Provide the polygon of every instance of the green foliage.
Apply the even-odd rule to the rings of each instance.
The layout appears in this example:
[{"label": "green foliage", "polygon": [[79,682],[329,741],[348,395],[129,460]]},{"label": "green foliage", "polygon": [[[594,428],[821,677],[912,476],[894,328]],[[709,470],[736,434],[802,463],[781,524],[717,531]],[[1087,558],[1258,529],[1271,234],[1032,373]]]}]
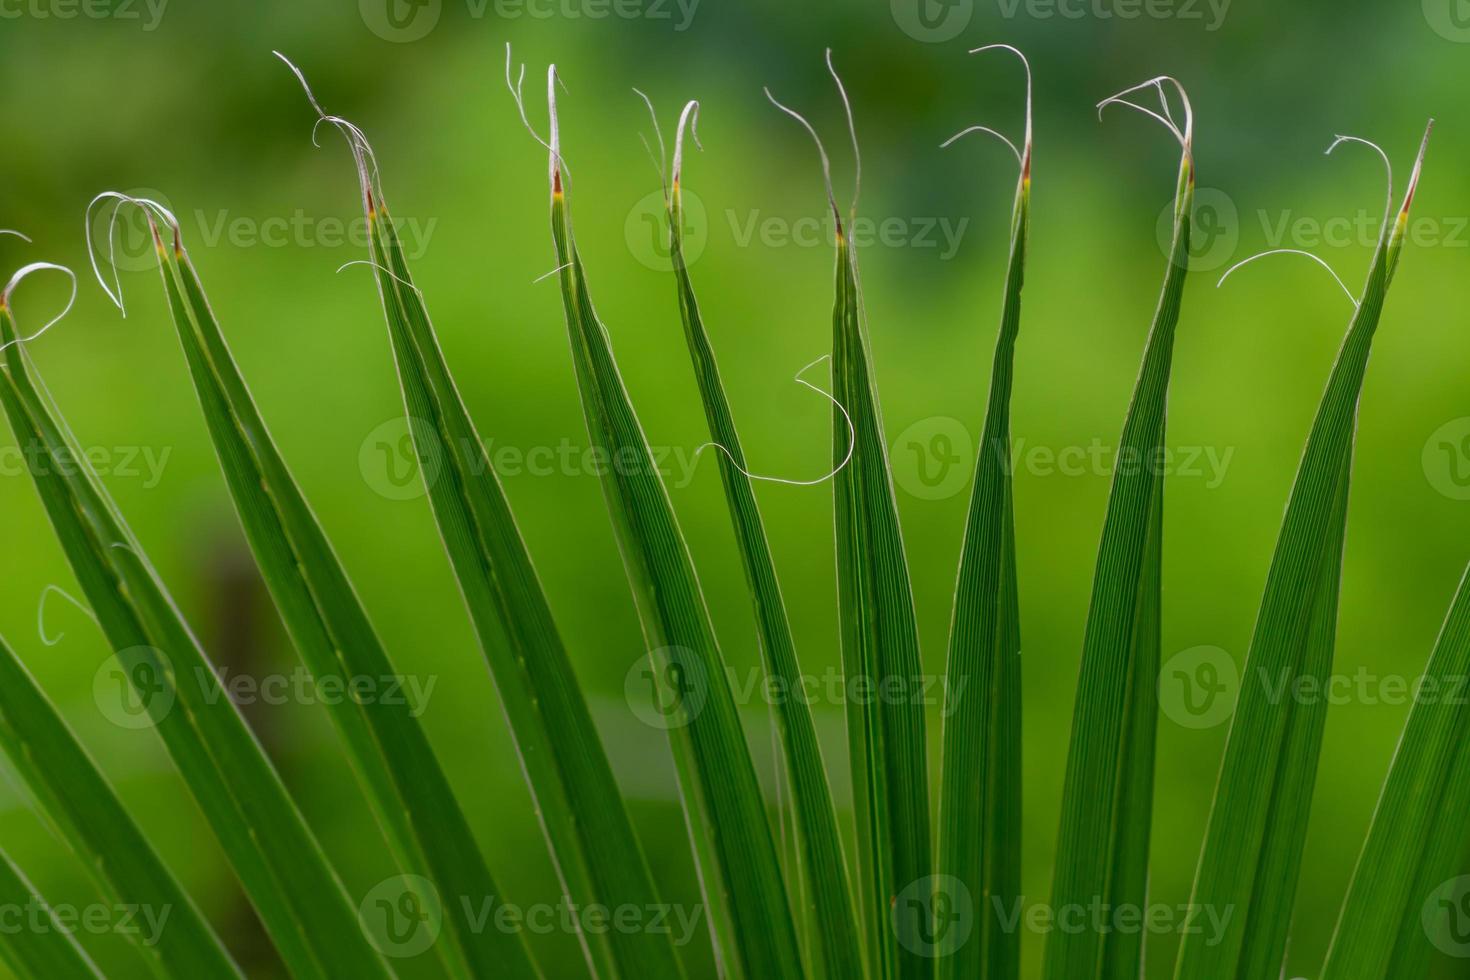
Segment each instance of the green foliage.
[{"label": "green foliage", "polygon": [[[918,626],[872,359],[853,232],[857,210],[837,207],[825,150],[817,140],[837,235],[832,330],[832,472],[808,484],[832,484],[837,602],[844,681],[878,696],[846,698],[856,851],[852,867],[810,704],[787,696],[774,715],[796,837],[796,868],[785,876],[729,673],[687,544],[592,296],[575,235],[556,110],[556,69],[548,71],[550,224],[573,367],[590,444],[611,461],[601,484],[647,648],[648,692],[663,710],[718,974],[743,980],[954,980],[1020,977],[1021,867],[1021,644],[1010,408],[1029,241],[1032,146],[1029,65],[1026,132],[1011,217],[998,337],[960,554],[949,640],[935,840]],[[0,400],[54,532],[148,724],[156,730],[293,978],[390,978],[396,972],[36,373],[10,308],[10,292],[35,262],[0,292]],[[369,251],[411,434],[434,519],[502,706],[567,903],[575,908],[659,908],[659,891],[504,489],[453,377],[386,203],[373,152],[358,127],[320,110],[346,138],[356,167]],[[1123,427],[1092,584],[1063,794],[1052,911],[1076,907],[1147,908],[1162,615],[1163,471],[1171,364],[1189,261],[1195,190],[1193,118],[1180,84],[1162,77],[1104,101],[1136,108],[1168,127],[1181,146],[1164,283]],[[144,210],[165,294],[211,440],[262,577],[303,662],[320,684],[400,674],[256,407],[171,214],[154,202],[104,194]],[[1182,980],[1255,980],[1283,970],[1327,706],[1246,683],[1235,708],[1191,906],[1225,913],[1222,937],[1185,930],[1175,973]],[[1426,974],[1432,952],[1425,917],[1444,901],[1467,842],[1462,816],[1470,800],[1470,710],[1448,698],[1415,703],[1390,770],[1326,960],[1325,980],[1389,980]],[[1390,211],[1301,459],[1265,588],[1245,671],[1320,686],[1332,667],[1357,408],[1373,338],[1401,255],[1424,148],[1399,210]],[[474,920],[477,901],[502,895],[413,705],[348,698],[329,705],[344,751],[401,872],[425,878],[445,911],[445,937],[412,970],[464,980],[542,976],[523,932]],[[171,980],[242,973],[23,662],[0,641],[0,746],[29,788],[43,818],[109,902],[171,910],[160,941],[133,949],[136,975]],[[790,617],[744,451],[686,260],[683,143],[698,102],[681,117],[665,199],[677,307],[712,440],[768,680],[788,692],[804,688]],[[7,849],[0,850],[0,907],[40,907],[41,925],[0,935],[0,960],[22,980],[103,976],[81,944],[54,917]],[[681,980],[688,968],[668,929],[571,929],[590,976],[612,980]],[[1103,927],[1052,930],[1039,971],[1049,980],[1142,977],[1146,931]],[[1425,675],[1445,684],[1470,672],[1470,573],[1466,573]],[[829,59],[857,154],[853,110]],[[1137,90],[1158,91],[1159,111],[1128,100]],[[1184,102],[1184,124],[1175,123],[1165,84]]]}]

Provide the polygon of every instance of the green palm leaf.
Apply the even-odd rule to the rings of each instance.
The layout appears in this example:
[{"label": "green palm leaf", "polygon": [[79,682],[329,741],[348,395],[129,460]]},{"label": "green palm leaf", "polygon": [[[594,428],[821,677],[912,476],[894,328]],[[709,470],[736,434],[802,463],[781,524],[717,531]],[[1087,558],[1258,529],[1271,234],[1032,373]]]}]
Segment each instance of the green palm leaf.
[{"label": "green palm leaf", "polygon": [[[757,620],[758,633],[767,673],[787,691],[802,690],[802,677],[771,551],[758,506],[746,460],[685,260],[682,166],[686,122],[692,127],[698,117],[698,102],[689,102],[680,119],[666,200],[670,235],[670,252],[682,322],[710,433],[720,451],[721,478]],[[793,802],[801,871],[809,885],[808,910],[816,925],[824,976],[836,978],[863,976],[862,956],[834,805],[810,708],[803,697],[781,698],[776,716]],[[800,481],[801,486],[823,481]]]},{"label": "green palm leaf", "polygon": [[21,928],[8,928],[4,941],[0,943],[0,959],[20,977],[68,980],[103,980],[103,975],[20,870],[6,853],[0,850],[0,907],[22,910],[28,919]]},{"label": "green palm leaf", "polygon": [[727,676],[687,546],[613,356],[606,332],[592,306],[584,267],[574,241],[566,195],[555,104],[555,66],[549,69],[551,221],[569,337],[588,430],[593,445],[609,459],[624,461],[605,472],[603,488],[649,648],[651,670],[674,714],[669,732],[706,899],[718,938],[717,958],[738,975],[750,977],[799,977],[804,975],[793,922],[766,812]]},{"label": "green palm leaf", "polygon": [[[1011,478],[1010,401],[1030,217],[1031,123],[1030,68],[1018,50],[1001,45],[1022,59],[1028,78],[1026,138],[1017,156],[1020,169],[1012,215],[1010,252],[988,404],[976,465],[956,588],[947,673],[937,872],[942,886],[962,894],[968,902],[985,901],[973,937],[939,959],[940,980],[984,976],[1000,980],[1019,976],[1019,933],[1003,927],[994,909],[1010,910],[1020,901],[1021,787],[1019,620]],[[975,127],[960,133],[993,131]]]},{"label": "green palm leaf", "polygon": [[35,485],[72,568],[136,694],[210,824],[289,969],[299,978],[323,978],[348,973],[361,978],[390,977],[393,972],[371,947],[342,886],[274,768],[242,718],[144,554],[32,371],[7,304],[11,288],[32,266],[17,273],[0,302],[0,342],[6,349],[0,377],[0,401],[24,452]]},{"label": "green palm leaf", "polygon": [[[1437,914],[1450,904],[1449,915],[1458,916],[1463,890],[1444,895],[1441,886],[1455,875],[1467,836],[1463,817],[1470,802],[1470,714],[1459,691],[1470,671],[1470,575],[1462,579],[1430,659],[1387,778],[1331,944],[1323,974],[1324,980],[1381,980],[1426,976],[1432,948],[1426,926],[1426,910]],[[1461,938],[1446,934],[1456,944]]]},{"label": "green palm leaf", "polygon": [[[1187,95],[1176,80],[1160,77],[1099,103],[1099,110],[1114,102],[1150,114],[1170,128],[1182,149],[1173,216],[1173,237],[1163,288],[1123,430],[1099,550],[1087,623],[1063,795],[1052,904],[1057,919],[1102,902],[1112,908],[1142,909],[1146,902],[1157,707],[1155,691],[1159,657],[1163,473],[1155,463],[1166,444],[1166,408],[1173,348],[1188,263],[1195,175],[1192,147],[1193,121]],[[1049,980],[1140,976],[1143,932],[1062,928],[1048,934],[1044,975]],[[1127,100],[1129,93],[1156,88],[1162,108],[1161,115]],[[1171,84],[1184,104],[1185,123],[1182,132],[1173,121],[1163,83]]]},{"label": "green palm leaf", "polygon": [[[848,699],[848,729],[858,833],[858,894],[866,931],[870,969],[880,977],[923,978],[933,973],[930,829],[924,708],[914,686],[923,684],[915,612],[871,361],[856,255],[848,239],[831,188],[829,159],[806,119],[772,99],[776,106],[796,119],[818,143],[836,232],[836,271],[833,322],[833,461],[839,615],[844,666],[848,684],[859,684],[881,696]],[[851,108],[828,51],[827,64],[846,109],[860,188],[861,166]],[[856,219],[856,193],[850,217]]]},{"label": "green palm leaf", "polygon": [[[377,178],[376,162],[362,133],[347,122],[323,114],[312,97],[313,108],[344,130],[357,165],[364,209],[371,231],[371,254],[410,426],[420,460],[437,460],[437,479],[427,481],[430,503],[496,685],[567,896],[580,908],[596,905],[645,909],[660,903],[655,886],[541,586],[501,486],[443,357],[421,293],[415,287]],[[670,935],[657,930],[582,930],[579,935],[591,969],[600,977],[669,978],[683,975]],[[521,953],[495,971],[534,970]]]},{"label": "green palm leaf", "polygon": [[[287,468],[253,400],[210,307],[194,267],[173,224],[173,247],[159,266],[166,295],[206,422],[247,536],[284,623],[318,684],[346,690],[363,677],[380,684],[401,676],[388,657],[325,534]],[[473,905],[460,897],[500,894],[416,715],[424,708],[399,698],[348,698],[330,700],[331,714],[402,871],[428,876],[445,902],[451,941],[438,947],[453,974],[494,975],[508,959],[525,955],[518,938],[495,930],[477,929],[469,919]]]},{"label": "green palm leaf", "polygon": [[39,802],[44,816],[79,859],[105,894],[115,905],[167,911],[167,927],[159,932],[155,946],[135,943],[156,976],[183,979],[199,977],[239,977],[243,976],[188,895],[169,872],[81,744],[11,648],[0,639],[0,745]]},{"label": "green palm leaf", "polygon": [[1402,206],[1391,222],[1392,184],[1384,226],[1367,279],[1307,441],[1270,568],[1234,714],[1194,887],[1193,908],[1232,914],[1222,936],[1185,933],[1179,952],[1177,975],[1182,980],[1276,976],[1282,969],[1326,712],[1325,699],[1273,695],[1273,690],[1292,692],[1301,681],[1325,683],[1332,664],[1348,490],[1358,403],[1374,333],[1399,259],[1425,149],[1422,145]]}]

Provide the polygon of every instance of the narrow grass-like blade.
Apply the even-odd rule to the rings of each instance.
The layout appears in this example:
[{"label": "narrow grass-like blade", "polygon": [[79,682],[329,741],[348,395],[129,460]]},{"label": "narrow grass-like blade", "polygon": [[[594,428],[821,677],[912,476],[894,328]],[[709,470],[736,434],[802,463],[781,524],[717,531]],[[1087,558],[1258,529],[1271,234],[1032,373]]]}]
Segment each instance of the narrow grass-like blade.
[{"label": "narrow grass-like blade", "polygon": [[[1133,91],[1155,89],[1164,108],[1162,117],[1183,148],[1174,207],[1172,242],[1163,287],[1122,434],[1099,549],[1087,622],[1063,793],[1051,908],[1059,918],[1101,904],[1111,908],[1142,909],[1146,903],[1157,707],[1155,692],[1159,658],[1163,472],[1155,463],[1166,444],[1166,409],[1174,341],[1188,264],[1195,176],[1192,148],[1192,115],[1183,87],[1169,78],[1134,88],[1103,102],[1142,108],[1125,99]],[[1088,927],[1055,929],[1047,937],[1044,976],[1049,980],[1074,980],[1081,977],[1139,977],[1145,932]],[[1163,85],[1170,82],[1184,104],[1186,123],[1182,133],[1174,126]]]},{"label": "narrow grass-like blade", "polygon": [[342,885],[273,766],[234,705],[155,572],[47,396],[34,379],[8,306],[0,303],[0,342],[5,345],[0,397],[52,525],[122,669],[218,839],[293,976],[312,979],[348,975],[364,978],[389,978],[393,972],[370,945]]},{"label": "narrow grass-like blade", "polygon": [[0,745],[39,803],[44,817],[87,868],[88,872],[115,905],[158,911],[167,915],[166,927],[159,931],[156,944],[134,943],[156,976],[186,980],[196,977],[239,977],[243,976],[190,898],[165,866],[83,747],[11,648],[0,638]]},{"label": "narrow grass-like blade", "polygon": [[1019,619],[1011,476],[1010,402],[1029,229],[1031,152],[1029,74],[1028,70],[1027,130],[1012,215],[1010,251],[1004,289],[1000,330],[992,365],[990,392],[976,464],[957,581],[947,668],[937,867],[942,887],[962,891],[972,907],[983,902],[968,941],[942,953],[936,968],[940,980],[982,977],[1013,980],[1019,975],[1019,931],[1003,928],[997,909],[1012,910],[1020,900],[1021,790]]},{"label": "narrow grass-like blade", "polygon": [[[362,678],[384,686],[402,678],[385,651],[326,536],[286,466],[246,386],[175,225],[172,250],[160,267],[167,298],[208,428],[245,531],[280,614],[303,659],[322,689],[350,690]],[[416,714],[426,707],[395,697],[329,699],[331,716],[403,872],[426,877],[437,887],[449,932],[437,949],[454,975],[489,976],[524,953],[517,935],[475,927],[469,919],[474,905],[461,896],[500,895]]]},{"label": "narrow grass-like blade", "polygon": [[75,939],[71,931],[58,921],[53,911],[7,854],[0,850],[0,907],[20,911],[24,918],[19,928],[9,927],[0,943],[0,959],[22,980],[103,980],[103,975]]},{"label": "narrow grass-like blade", "polygon": [[1427,921],[1438,925],[1442,901],[1458,926],[1459,907],[1451,905],[1464,893],[1438,895],[1438,886],[1454,877],[1468,836],[1464,818],[1470,798],[1470,710],[1457,693],[1470,673],[1470,577],[1468,573],[1461,582],[1432,654],[1396,752],[1329,949],[1322,980],[1384,980],[1425,976],[1432,947],[1426,925],[1426,905],[1434,914]]},{"label": "narrow grass-like blade", "polygon": [[1282,969],[1325,719],[1326,699],[1293,696],[1302,683],[1325,685],[1332,664],[1348,490],[1358,404],[1372,341],[1401,251],[1425,150],[1422,145],[1402,206],[1391,221],[1389,213],[1365,285],[1312,426],[1286,510],[1246,662],[1194,886],[1192,910],[1229,920],[1221,935],[1185,930],[1176,967],[1179,980],[1250,979],[1278,975]]},{"label": "narrow grass-like blade", "polygon": [[[804,118],[766,93],[773,103],[801,124],[818,144],[836,236],[835,298],[832,325],[834,503],[839,616],[844,669],[849,687],[876,692],[874,697],[848,699],[847,718],[857,831],[857,892],[871,972],[878,977],[922,978],[932,976],[935,942],[931,870],[932,865],[924,708],[915,686],[922,684],[916,617],[870,356],[857,262],[831,189],[829,160],[815,131]],[[827,65],[845,107],[858,173],[861,165],[851,107],[828,52]]]},{"label": "narrow grass-like blade", "polygon": [[547,72],[552,131],[550,167],[552,228],[570,342],[589,435],[595,448],[626,464],[609,467],[601,481],[650,652],[652,668],[676,714],[669,730],[704,889],[714,922],[729,917],[729,930],[716,926],[728,967],[751,979],[770,977],[801,977],[804,973],[791,912],[764,804],[727,675],[691,559],[651,451],[617,367],[606,332],[591,303],[584,266],[573,238],[557,132],[554,66]]},{"label": "narrow grass-like blade", "polygon": [[[492,675],[567,896],[580,909],[596,906],[645,910],[660,905],[658,893],[540,583],[501,486],[442,354],[423,297],[415,286],[376,177],[376,163],[359,129],[342,123],[357,164],[374,268],[411,431],[420,460],[435,460],[438,478],[428,481],[429,500]],[[669,933],[651,929],[590,929],[578,931],[590,967],[600,978],[680,978],[682,969]],[[523,952],[501,963],[494,975],[533,970]]]},{"label": "narrow grass-like blade", "polygon": [[[682,152],[685,122],[697,118],[698,102],[690,102],[681,117],[667,198],[671,257],[682,321],[711,436],[720,449],[721,477],[757,619],[758,631],[767,674],[787,691],[802,690],[802,677],[773,559],[737,431],[686,262],[683,241]],[[853,979],[863,975],[862,955],[833,801],[809,704],[801,697],[780,698],[776,716],[792,797],[801,870],[810,889],[806,894],[809,912],[816,925],[819,949],[811,954],[825,966],[822,976]]]}]

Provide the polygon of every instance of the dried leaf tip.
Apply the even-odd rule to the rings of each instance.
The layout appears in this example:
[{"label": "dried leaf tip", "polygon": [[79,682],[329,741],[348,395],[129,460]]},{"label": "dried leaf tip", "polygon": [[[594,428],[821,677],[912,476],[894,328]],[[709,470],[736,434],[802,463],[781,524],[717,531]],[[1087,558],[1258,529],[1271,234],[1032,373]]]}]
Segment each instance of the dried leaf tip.
[{"label": "dried leaf tip", "polygon": [[380,187],[378,167],[375,154],[363,131],[356,125],[342,117],[326,113],[312,91],[303,71],[279,51],[273,51],[274,55],[283,62],[298,80],[312,109],[317,113],[318,119],[312,130],[312,141],[314,146],[320,146],[316,133],[324,122],[331,125],[341,133],[348,143],[359,178],[360,189],[366,211],[370,192],[375,183]]},{"label": "dried leaf tip", "polygon": [[560,150],[560,132],[556,90],[558,82],[556,67],[553,63],[548,65],[547,76],[547,91],[549,126],[549,178],[554,196],[561,196],[563,192],[560,168],[561,155]]},{"label": "dried leaf tip", "polygon": [[[84,217],[85,235],[91,266],[95,276],[109,298],[126,318],[126,311],[122,295],[119,272],[114,257],[114,235],[119,212],[123,205],[130,204],[140,208],[149,224],[160,258],[166,255],[156,226],[156,218],[165,221],[173,230],[177,241],[179,234],[179,222],[170,210],[155,200],[140,198],[114,191],[107,191],[97,195],[87,206]],[[112,201],[112,209],[107,230],[108,260],[113,270],[113,286],[109,287],[102,273],[98,260],[92,220],[93,211],[100,203]]]},{"label": "dried leaf tip", "polygon": [[1434,121],[1431,117],[1428,121],[1410,177],[1404,200],[1400,210],[1399,221],[1406,221],[1419,183],[1429,140],[1434,126]]},{"label": "dried leaf tip", "polygon": [[[1161,75],[1123,90],[1097,103],[1099,119],[1105,106],[1116,104],[1130,108],[1152,118],[1166,127],[1180,145],[1183,156],[1181,166],[1190,187],[1194,187],[1195,179],[1192,151],[1193,123],[1192,105],[1186,91],[1180,82],[1171,76]],[[1135,92],[1152,87],[1157,93],[1160,103],[1160,112],[1132,101],[1127,97]],[[1182,103],[1184,115],[1184,123],[1182,128],[1174,118],[1165,86],[1171,85]]]},{"label": "dried leaf tip", "polygon": [[57,271],[67,276],[70,281],[70,295],[62,311],[33,333],[23,337],[18,336],[14,339],[0,346],[0,352],[17,344],[30,342],[38,338],[69,313],[75,302],[78,290],[78,281],[74,272],[68,267],[48,262],[33,262],[18,269],[0,292],[0,311],[9,312],[12,293],[19,284],[34,273],[42,271]]},{"label": "dried leaf tip", "polygon": [[1002,50],[1012,53],[1021,61],[1026,77],[1025,122],[1022,148],[1018,148],[1012,140],[993,128],[977,125],[968,127],[952,136],[941,144],[941,148],[946,148],[965,136],[975,133],[982,133],[993,137],[1008,147],[1016,158],[1020,169],[1020,181],[1027,187],[1030,183],[1033,141],[1033,78],[1029,61],[1020,50],[1008,44],[996,43],[971,49],[970,54],[977,54],[995,50]]},{"label": "dried leaf tip", "polygon": [[686,128],[701,152],[703,148],[698,135],[698,127],[700,104],[697,100],[690,100],[682,111],[676,132],[675,145],[671,171],[671,180],[674,191],[678,192],[682,173],[684,144]]}]

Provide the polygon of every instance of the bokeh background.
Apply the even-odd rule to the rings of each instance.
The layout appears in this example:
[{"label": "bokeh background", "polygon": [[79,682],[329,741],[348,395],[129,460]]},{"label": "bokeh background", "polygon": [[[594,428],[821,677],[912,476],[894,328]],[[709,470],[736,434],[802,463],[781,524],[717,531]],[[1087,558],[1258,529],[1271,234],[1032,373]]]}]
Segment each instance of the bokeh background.
[{"label": "bokeh background", "polygon": [[[1295,922],[1288,975],[1315,976],[1408,706],[1383,681],[1420,672],[1470,551],[1470,339],[1462,316],[1470,257],[1470,114],[1465,107],[1470,27],[1460,0],[1401,3],[971,0],[905,2],[494,0],[100,3],[18,0],[0,6],[1,223],[34,239],[0,238],[5,270],[44,258],[83,272],[76,309],[30,350],[81,440],[217,663],[239,676],[289,673],[297,663],[249,560],[135,223],[118,230],[125,320],[90,276],[83,212],[98,191],[150,189],[172,204],[254,394],[403,670],[435,684],[425,720],[510,902],[555,902],[556,889],[495,696],[424,501],[398,478],[399,396],[370,272],[339,265],[365,256],[348,153],[330,130],[312,147],[312,111],[272,48],[300,63],[327,109],[358,121],[371,137],[458,385],[502,465],[504,479],[666,895],[697,901],[663,733],[639,721],[623,692],[643,646],[595,474],[577,460],[586,442],[555,283],[541,152],[522,128],[504,84],[505,42],[527,63],[532,120],[544,125],[544,64],[555,60],[566,82],[561,115],[579,234],[598,303],[651,442],[668,450],[670,487],[730,663],[743,679],[759,665],[753,625],[713,461],[690,467],[706,435],[668,276],[650,227],[659,179],[639,137],[651,129],[633,85],[649,93],[669,134],[683,100],[701,99],[703,152],[690,155],[685,185],[702,206],[693,272],[751,462],[760,472],[809,479],[827,468],[830,406],[790,377],[829,346],[832,261],[818,163],[808,137],[763,99],[762,85],[810,115],[832,149],[840,196],[852,185],[851,158],[822,53],[830,44],[853,99],[863,153],[864,262],[873,349],[929,672],[941,671],[973,449],[988,382],[1015,171],[1005,148],[976,138],[939,150],[952,131],[979,122],[1021,134],[1023,83],[1017,63],[966,49],[999,40],[1027,50],[1037,78],[1034,219],[1014,405],[1016,511],[1025,669],[1026,904],[1046,903],[1083,625],[1115,445],[1164,269],[1158,224],[1171,196],[1178,151],[1162,128],[1123,110],[1097,121],[1098,99],[1163,71],[1182,79],[1195,103],[1202,235],[1178,333],[1169,420],[1176,457],[1166,493],[1164,653],[1243,661],[1284,501],[1351,306],[1325,273],[1299,257],[1272,258],[1215,287],[1228,264],[1272,246],[1315,249],[1356,291],[1377,233],[1384,179],[1380,162],[1362,147],[1321,153],[1338,132],[1379,140],[1404,178],[1428,116],[1437,117],[1412,237],[1385,312],[1361,406],[1335,669],[1367,680],[1330,709]],[[38,606],[48,585],[78,593],[8,433],[0,449],[0,624],[254,976],[279,971],[222,857],[154,735],[113,725],[93,691],[108,650],[86,615],[52,592],[38,637]],[[294,699],[246,709],[355,896],[394,873],[320,704]],[[765,484],[760,491],[805,669],[820,676],[838,666],[830,491]],[[1167,700],[1160,730],[1152,895],[1165,905],[1186,902],[1228,725],[1193,727]],[[0,835],[54,901],[94,901],[79,866],[46,831],[13,777],[0,786]],[[40,277],[15,294],[21,324],[42,324],[66,298],[65,281]],[[815,706],[846,818],[849,793],[840,705]],[[550,977],[584,975],[571,937],[533,937]],[[768,710],[747,698],[751,750],[773,788]],[[134,967],[119,941],[88,935],[86,945],[118,977]],[[1169,974],[1176,934],[1149,938],[1150,974]],[[533,473],[516,456],[538,446],[567,461]],[[1025,974],[1038,975],[1043,935],[1027,934]],[[694,974],[711,975],[706,943],[686,949]],[[1468,976],[1463,960],[1442,957],[1437,976]],[[929,710],[936,772],[939,712]]]}]

